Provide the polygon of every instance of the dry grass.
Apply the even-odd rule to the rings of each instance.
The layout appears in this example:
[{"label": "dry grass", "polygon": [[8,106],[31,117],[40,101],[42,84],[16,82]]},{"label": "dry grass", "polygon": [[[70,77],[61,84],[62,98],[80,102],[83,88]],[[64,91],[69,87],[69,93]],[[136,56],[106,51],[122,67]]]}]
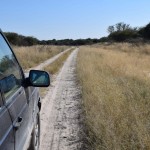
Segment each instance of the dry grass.
[{"label": "dry grass", "polygon": [[[81,50],[79,51],[77,68],[78,74],[79,79],[82,86],[82,91],[83,101],[86,119],[85,121],[88,131],[87,139],[88,141],[88,148],[90,149],[99,150],[103,149],[107,150],[138,149],[150,149],[150,54],[149,56],[150,49],[150,45],[140,46],[139,47],[125,44],[114,44],[112,45],[97,45],[93,47],[81,47]],[[145,53],[144,49],[149,52]]]},{"label": "dry grass", "polygon": [[13,48],[17,56],[17,57],[21,63],[21,65],[22,65],[24,69],[28,69],[29,68],[34,67],[47,59],[48,59],[61,52],[68,48],[67,46],[45,46],[35,45],[37,46],[23,47],[18,47],[14,46]]},{"label": "dry grass", "polygon": [[108,43],[104,44],[96,44],[93,46],[92,47],[105,49],[109,50],[107,49],[111,50],[115,50],[119,51],[118,50],[123,52],[134,53],[146,54],[147,56],[147,54],[150,55],[150,44],[138,43],[140,44],[136,43],[135,44],[129,43],[116,43],[110,44],[112,43]]},{"label": "dry grass", "polygon": [[51,74],[56,74],[63,65],[65,61],[71,53],[73,50],[72,48],[70,51],[69,49],[69,51],[65,53],[56,60],[51,64],[48,66],[43,69]]}]

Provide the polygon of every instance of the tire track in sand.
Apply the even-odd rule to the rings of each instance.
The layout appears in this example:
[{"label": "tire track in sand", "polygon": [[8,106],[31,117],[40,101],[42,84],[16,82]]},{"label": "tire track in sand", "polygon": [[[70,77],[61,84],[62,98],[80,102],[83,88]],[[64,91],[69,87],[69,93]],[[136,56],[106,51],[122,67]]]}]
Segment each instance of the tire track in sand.
[{"label": "tire track in sand", "polygon": [[77,85],[76,80],[76,76],[75,72],[76,66],[76,60],[77,54],[79,49],[75,49],[68,58],[64,64],[60,72],[50,87],[48,92],[44,99],[42,99],[41,121],[41,141],[40,150],[77,150],[81,149],[82,145],[82,118],[81,116],[82,112],[80,99],[81,95],[80,89]]}]

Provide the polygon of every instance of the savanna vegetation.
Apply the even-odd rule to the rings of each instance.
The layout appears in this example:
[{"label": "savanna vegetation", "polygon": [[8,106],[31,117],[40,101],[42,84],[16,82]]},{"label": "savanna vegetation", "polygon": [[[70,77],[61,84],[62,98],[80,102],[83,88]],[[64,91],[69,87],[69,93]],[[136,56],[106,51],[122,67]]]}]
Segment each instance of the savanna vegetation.
[{"label": "savanna vegetation", "polygon": [[123,42],[128,42],[132,43],[143,42],[141,43],[149,42],[150,38],[150,23],[143,27],[132,27],[128,24],[126,24],[122,22],[116,24],[115,25],[109,26],[107,30],[108,30],[109,36],[107,38],[108,41]]},{"label": "savanna vegetation", "polygon": [[126,43],[122,44],[113,44],[109,45],[99,44],[91,46],[85,46],[81,47],[78,56],[77,72],[79,81],[82,88],[83,110],[84,108],[85,118],[87,149],[92,150],[123,150],[130,149],[128,150],[139,149],[150,149],[150,45],[146,44],[144,45],[138,46],[131,44]]},{"label": "savanna vegetation", "polygon": [[108,36],[97,39],[98,38],[93,39],[89,38],[85,39],[77,39],[75,40],[71,39],[55,40],[57,39],[47,40],[40,40],[34,37],[30,36],[26,36],[20,35],[16,33],[9,32],[5,32],[5,34],[9,41],[12,45],[23,46],[42,45],[73,45],[77,46],[84,45],[90,45],[98,43],[109,42],[124,42],[137,43],[141,42],[142,43],[148,43],[150,39],[150,23],[142,27],[131,27],[130,24],[127,24],[123,22],[121,22],[114,25],[109,26],[107,30],[108,32]]},{"label": "savanna vegetation", "polygon": [[58,40],[54,39],[50,40],[40,40],[32,36],[24,36],[16,33],[10,32],[5,32],[5,35],[10,43],[13,45],[20,46],[26,46],[41,45],[65,45],[70,46],[75,45],[79,45],[94,44],[100,42],[100,40],[95,38],[95,39],[88,38],[86,39],[76,39],[78,40],[68,39]]}]

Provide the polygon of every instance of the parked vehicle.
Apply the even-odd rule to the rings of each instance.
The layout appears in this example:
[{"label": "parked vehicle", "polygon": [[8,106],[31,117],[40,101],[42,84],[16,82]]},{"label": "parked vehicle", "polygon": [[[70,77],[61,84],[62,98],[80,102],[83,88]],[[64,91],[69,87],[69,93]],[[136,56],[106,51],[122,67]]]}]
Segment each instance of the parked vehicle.
[{"label": "parked vehicle", "polygon": [[48,87],[50,83],[50,79],[48,73],[44,71],[34,70],[30,71],[28,76],[24,74],[23,70],[18,61],[9,43],[4,35],[0,29],[0,150],[23,150],[27,149],[30,143],[31,149],[35,150],[39,150],[40,134],[40,114],[39,114],[41,107],[41,102],[38,87]]}]

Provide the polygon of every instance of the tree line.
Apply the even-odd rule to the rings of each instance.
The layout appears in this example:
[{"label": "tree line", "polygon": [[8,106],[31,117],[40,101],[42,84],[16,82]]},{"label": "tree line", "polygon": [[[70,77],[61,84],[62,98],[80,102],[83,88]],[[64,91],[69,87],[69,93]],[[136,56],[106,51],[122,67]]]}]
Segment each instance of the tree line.
[{"label": "tree line", "polygon": [[107,29],[107,30],[109,34],[107,37],[103,37],[99,39],[93,39],[89,38],[85,39],[76,39],[78,40],[68,39],[58,40],[54,39],[50,40],[40,40],[34,37],[30,36],[25,36],[17,34],[18,33],[6,32],[4,33],[7,38],[12,45],[23,46],[30,46],[39,44],[40,45],[66,45],[70,46],[75,45],[75,46],[86,45],[90,45],[102,42],[149,42],[150,40],[150,23],[143,27],[132,27],[128,24],[121,22],[114,25],[109,26]]},{"label": "tree line", "polygon": [[12,45],[22,46],[26,46],[39,45],[37,44],[42,45],[64,45],[73,46],[73,45],[77,46],[90,44],[94,44],[100,42],[100,39],[93,39],[89,38],[85,39],[76,39],[78,40],[68,39],[58,40],[54,39],[50,40],[40,40],[34,37],[30,36],[26,36],[20,35],[16,33],[8,32],[4,32],[4,33],[8,40]]},{"label": "tree line", "polygon": [[109,34],[107,38],[108,41],[123,42],[149,42],[150,38],[150,24],[149,22],[146,26],[142,27],[132,27],[128,24],[121,22],[114,25],[110,26],[109,26],[107,30]]},{"label": "tree line", "polygon": [[34,45],[39,44],[39,40],[37,38],[30,36],[26,36],[20,35],[16,33],[10,32],[4,32],[4,33],[8,40],[12,45],[23,46],[30,46]]}]

